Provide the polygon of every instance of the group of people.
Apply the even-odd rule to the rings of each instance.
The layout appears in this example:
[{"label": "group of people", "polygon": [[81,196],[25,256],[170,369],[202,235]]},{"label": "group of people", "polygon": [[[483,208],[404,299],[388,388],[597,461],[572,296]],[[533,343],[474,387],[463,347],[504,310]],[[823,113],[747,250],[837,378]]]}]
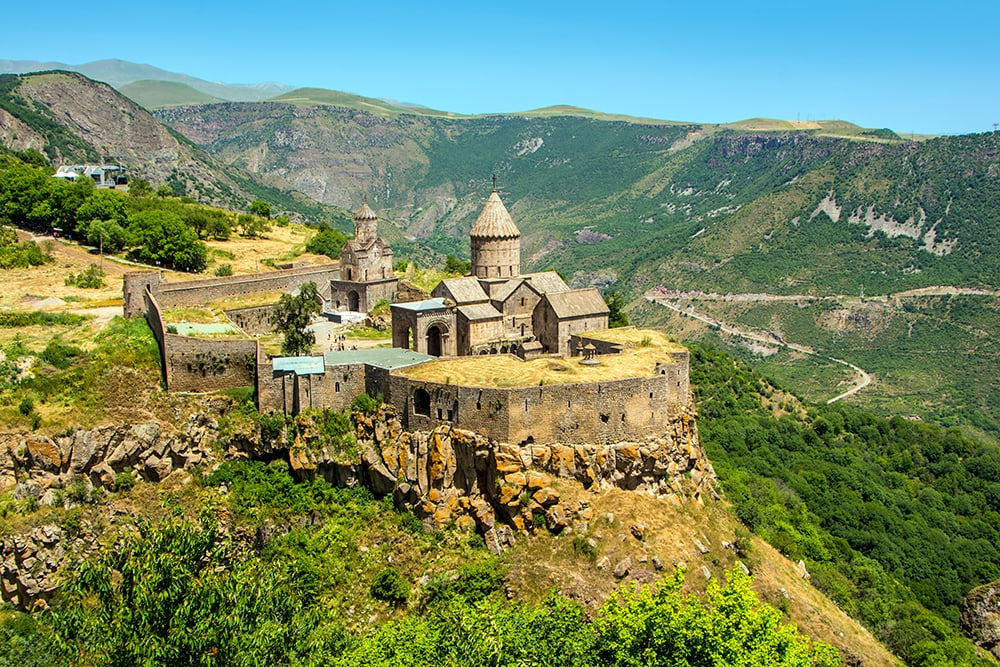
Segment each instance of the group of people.
[{"label": "group of people", "polygon": [[[346,334],[338,334],[334,339],[333,332],[328,332],[328,341],[332,341],[330,347],[330,351],[344,351],[347,349],[346,344]],[[358,349],[357,345],[353,345],[349,348],[353,351]]]}]

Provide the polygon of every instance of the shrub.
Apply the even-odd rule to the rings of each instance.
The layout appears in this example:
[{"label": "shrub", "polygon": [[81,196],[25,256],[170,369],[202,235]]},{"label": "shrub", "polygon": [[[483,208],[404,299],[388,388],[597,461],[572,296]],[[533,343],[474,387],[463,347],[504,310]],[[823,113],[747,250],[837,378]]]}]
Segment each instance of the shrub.
[{"label": "shrub", "polygon": [[214,274],[219,277],[225,277],[234,275],[233,274],[232,264],[225,263],[218,266],[215,270]]},{"label": "shrub", "polygon": [[96,264],[92,264],[78,274],[69,274],[63,282],[69,287],[79,287],[83,289],[99,289],[104,287],[104,270]]},{"label": "shrub", "polygon": [[33,400],[29,397],[25,397],[20,401],[18,408],[19,413],[23,416],[27,416],[31,414],[34,410],[34,404]]},{"label": "shrub", "polygon": [[363,393],[354,398],[351,405],[352,411],[357,413],[368,414],[374,414],[382,404],[383,400],[381,396],[372,396],[366,393]]},{"label": "shrub", "polygon": [[112,485],[112,490],[116,492],[126,492],[132,489],[136,482],[134,476],[129,471],[124,471],[116,474],[114,481]]},{"label": "shrub", "polygon": [[409,597],[409,585],[395,568],[385,568],[374,579],[371,585],[370,593],[373,598],[390,603],[393,607],[397,607],[405,605]]},{"label": "shrub", "polygon": [[83,356],[85,353],[81,348],[71,345],[64,344],[54,337],[49,342],[41,354],[41,358],[53,366],[59,369],[64,369],[69,366],[73,358]]}]

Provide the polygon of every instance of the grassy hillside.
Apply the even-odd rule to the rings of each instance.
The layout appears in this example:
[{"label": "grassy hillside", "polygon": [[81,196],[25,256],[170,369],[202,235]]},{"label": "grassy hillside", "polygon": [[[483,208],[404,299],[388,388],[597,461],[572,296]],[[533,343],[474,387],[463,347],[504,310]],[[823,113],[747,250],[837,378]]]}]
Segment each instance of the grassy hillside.
[{"label": "grassy hillside", "polygon": [[218,102],[222,100],[199,91],[184,83],[152,80],[141,80],[124,85],[119,89],[121,93],[147,109],[152,109],[165,107],[204,104]]}]

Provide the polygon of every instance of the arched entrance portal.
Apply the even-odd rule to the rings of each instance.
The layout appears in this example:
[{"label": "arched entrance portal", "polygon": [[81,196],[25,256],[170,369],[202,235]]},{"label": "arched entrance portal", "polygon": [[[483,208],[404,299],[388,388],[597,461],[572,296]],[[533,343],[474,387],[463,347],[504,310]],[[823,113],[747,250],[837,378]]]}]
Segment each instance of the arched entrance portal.
[{"label": "arched entrance portal", "polygon": [[359,295],[357,291],[352,290],[348,294],[348,310],[354,312],[359,312]]},{"label": "arched entrance portal", "polygon": [[434,356],[441,356],[442,352],[442,332],[438,325],[434,325],[427,329],[427,354]]}]

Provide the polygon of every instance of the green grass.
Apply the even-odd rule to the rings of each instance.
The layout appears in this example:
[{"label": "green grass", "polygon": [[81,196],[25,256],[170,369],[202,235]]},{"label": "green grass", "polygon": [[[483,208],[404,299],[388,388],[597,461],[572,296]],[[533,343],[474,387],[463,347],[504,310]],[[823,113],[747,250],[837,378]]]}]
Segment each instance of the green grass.
[{"label": "green grass", "polygon": [[197,90],[186,84],[178,82],[151,80],[140,80],[125,85],[120,88],[120,92],[145,108],[150,109],[203,104],[209,104],[224,101],[220,99]]}]

